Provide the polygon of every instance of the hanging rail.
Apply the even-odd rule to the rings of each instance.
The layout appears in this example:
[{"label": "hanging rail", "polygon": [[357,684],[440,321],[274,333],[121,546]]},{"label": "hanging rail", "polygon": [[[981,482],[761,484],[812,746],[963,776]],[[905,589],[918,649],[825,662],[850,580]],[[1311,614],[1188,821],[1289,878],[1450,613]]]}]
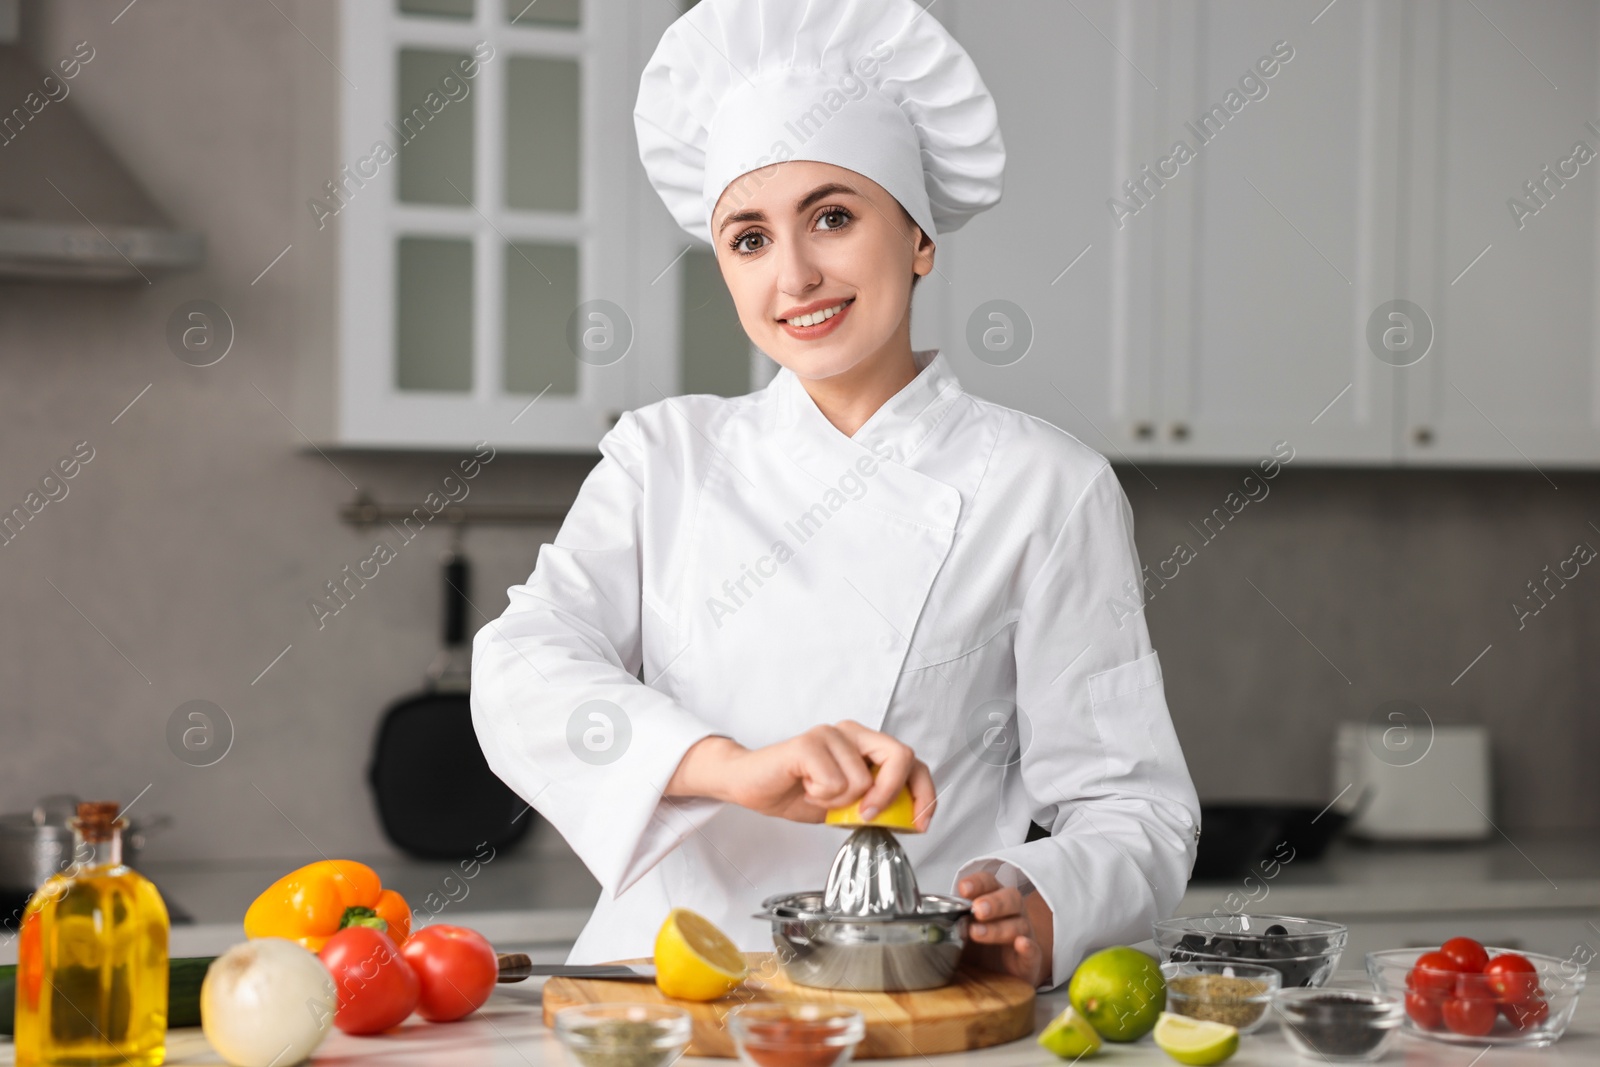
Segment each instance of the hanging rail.
[{"label": "hanging rail", "polygon": [[[489,504],[452,504],[433,514],[434,519],[457,525],[490,524],[515,525],[560,525],[569,510],[566,506],[543,504],[519,505]],[[428,510],[420,504],[408,505],[379,504],[364,492],[358,492],[353,501],[340,508],[340,518],[347,523],[363,527],[411,518],[417,509]]]}]

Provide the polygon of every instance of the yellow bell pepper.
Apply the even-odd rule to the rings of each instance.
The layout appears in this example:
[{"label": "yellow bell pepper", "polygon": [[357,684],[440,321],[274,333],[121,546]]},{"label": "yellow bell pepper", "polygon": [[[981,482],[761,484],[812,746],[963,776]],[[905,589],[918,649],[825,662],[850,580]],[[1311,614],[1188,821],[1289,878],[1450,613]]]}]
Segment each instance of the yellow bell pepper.
[{"label": "yellow bell pepper", "polygon": [[362,863],[346,860],[323,860],[306,865],[280,878],[252,902],[244,919],[244,931],[249,938],[281,937],[317,953],[331,936],[348,925],[366,925],[385,931],[398,946],[409,937],[411,914],[406,902],[396,891],[383,889],[377,873]]}]

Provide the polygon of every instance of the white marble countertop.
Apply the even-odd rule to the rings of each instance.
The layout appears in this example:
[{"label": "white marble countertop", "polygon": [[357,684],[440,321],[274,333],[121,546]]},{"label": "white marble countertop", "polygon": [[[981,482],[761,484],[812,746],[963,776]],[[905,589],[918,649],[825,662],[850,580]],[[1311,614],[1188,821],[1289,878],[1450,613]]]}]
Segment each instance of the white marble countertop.
[{"label": "white marble countertop", "polygon": [[[499,987],[482,1010],[464,1021],[432,1025],[415,1016],[387,1035],[356,1038],[334,1031],[313,1056],[312,1064],[394,1067],[401,1065],[465,1067],[577,1067],[541,1020],[540,981]],[[1525,1050],[1497,1049],[1481,1057],[1483,1047],[1454,1046],[1401,1034],[1380,1062],[1418,1067],[1464,1067],[1481,1062],[1484,1067],[1562,1067],[1600,1063],[1600,1001],[1587,998],[1579,1001],[1578,1014],[1566,1035],[1550,1048]],[[927,1067],[1061,1067],[1066,1063],[1038,1047],[1032,1037],[983,1050],[917,1057]],[[1227,1062],[1233,1067],[1259,1067],[1318,1062],[1297,1057],[1274,1021],[1242,1039],[1239,1052]],[[166,1063],[188,1067],[222,1064],[197,1028],[170,1031]],[[1096,1061],[1119,1067],[1170,1066],[1174,1063],[1147,1038],[1131,1045],[1107,1045]],[[1034,1034],[1067,1003],[1063,992],[1041,995],[1036,1002]],[[726,1065],[736,1061],[684,1056],[679,1064]],[[8,1042],[0,1046],[0,1064],[13,1064],[13,1046]]]}]

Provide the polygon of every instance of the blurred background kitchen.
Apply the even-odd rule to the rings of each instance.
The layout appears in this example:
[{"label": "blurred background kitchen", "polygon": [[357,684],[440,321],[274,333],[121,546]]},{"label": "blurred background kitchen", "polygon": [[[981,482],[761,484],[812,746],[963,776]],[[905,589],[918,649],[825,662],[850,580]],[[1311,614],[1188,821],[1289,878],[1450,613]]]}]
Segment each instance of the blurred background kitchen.
[{"label": "blurred background kitchen", "polygon": [[[7,850],[25,849],[53,793],[132,801],[146,869],[194,924],[237,923],[250,898],[285,869],[324,855],[367,859],[418,902],[433,892],[499,942],[544,945],[559,959],[599,889],[556,834],[529,812],[468,885],[450,860],[420,858],[397,846],[375,778],[401,794],[473,768],[444,755],[371,773],[385,711],[440,670],[451,693],[441,562],[454,547],[472,568],[457,628],[471,638],[533,567],[619,411],[683,392],[746,393],[774,367],[745,341],[710,254],[680,233],[643,177],[630,116],[640,68],[681,5],[674,0],[56,0],[0,3],[0,591],[7,670],[0,786]],[[1051,419],[1112,459],[1133,506],[1148,583],[1110,611],[1146,611],[1189,766],[1207,807],[1204,874],[1180,913],[1239,906],[1360,921],[1351,949],[1428,939],[1432,928],[1565,955],[1600,915],[1600,570],[1600,322],[1596,319],[1600,122],[1600,6],[1584,2],[944,0],[931,10],[972,53],[997,99],[1010,160],[1001,207],[940,243],[937,272],[916,296],[913,345],[947,350],[968,391]],[[602,356],[568,343],[574,309],[597,299],[621,333]],[[1292,834],[1303,847],[1269,879],[1253,861]]]}]

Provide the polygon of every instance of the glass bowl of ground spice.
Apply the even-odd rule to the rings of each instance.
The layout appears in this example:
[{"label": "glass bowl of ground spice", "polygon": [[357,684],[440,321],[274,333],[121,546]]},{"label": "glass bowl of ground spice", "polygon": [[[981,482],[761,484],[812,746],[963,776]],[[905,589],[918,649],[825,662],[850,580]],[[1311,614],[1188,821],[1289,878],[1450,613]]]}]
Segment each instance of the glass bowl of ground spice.
[{"label": "glass bowl of ground spice", "polygon": [[553,1030],[579,1067],[666,1067],[679,1057],[690,1040],[692,1025],[689,1013],[684,1009],[671,1006],[634,1003],[598,1003],[567,1008],[556,1012]]},{"label": "glass bowl of ground spice", "polygon": [[849,1062],[865,1031],[864,1019],[860,1011],[846,1007],[813,1003],[760,1002],[742,1005],[729,1012],[728,1023],[740,1059],[748,1067],[842,1067]]},{"label": "glass bowl of ground spice", "polygon": [[1368,1062],[1381,1058],[1398,1031],[1405,1013],[1401,995],[1378,990],[1371,981],[1353,974],[1348,978],[1337,978],[1320,987],[1295,987],[1279,989],[1273,999],[1274,1014],[1280,1019],[1288,1042],[1304,1057],[1332,1062]]},{"label": "glass bowl of ground spice", "polygon": [[1168,962],[1162,966],[1167,992],[1167,1010],[1173,1013],[1234,1026],[1243,1034],[1253,1032],[1266,1021],[1273,995],[1282,985],[1282,972],[1269,966],[1227,961]]}]

